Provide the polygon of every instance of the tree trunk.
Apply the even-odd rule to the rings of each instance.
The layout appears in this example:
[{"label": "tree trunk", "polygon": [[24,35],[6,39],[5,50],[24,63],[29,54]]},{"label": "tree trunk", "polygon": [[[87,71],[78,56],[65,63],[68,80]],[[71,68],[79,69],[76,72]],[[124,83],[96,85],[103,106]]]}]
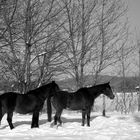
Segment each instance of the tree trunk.
[{"label": "tree trunk", "polygon": [[31,53],[31,44],[28,44],[26,45],[27,49],[27,56],[26,69],[26,79],[25,84],[26,82],[26,87],[25,92],[28,92],[30,90],[31,82],[30,75],[31,69],[30,65]]},{"label": "tree trunk", "polygon": [[140,111],[140,44],[138,40],[137,43],[137,44],[139,48],[139,85],[138,98],[138,111]]},{"label": "tree trunk", "polygon": [[86,33],[85,24],[85,0],[82,0],[82,44],[81,48],[82,46],[81,51],[81,61],[80,70],[81,68],[80,75],[80,88],[83,87],[84,79],[84,63],[86,51],[85,48],[86,48],[85,37]]},{"label": "tree trunk", "polygon": [[[102,41],[101,39],[102,42],[100,59],[98,72],[101,72],[102,68],[104,55],[105,43],[105,36],[104,23],[104,12],[105,4],[105,0],[101,1],[104,2],[102,4],[102,8],[101,21],[101,28],[100,26]],[[102,115],[105,116],[105,105],[106,105],[105,101],[105,97],[103,94],[103,110]]]},{"label": "tree trunk", "polygon": [[138,111],[140,111],[140,89],[138,92]]}]

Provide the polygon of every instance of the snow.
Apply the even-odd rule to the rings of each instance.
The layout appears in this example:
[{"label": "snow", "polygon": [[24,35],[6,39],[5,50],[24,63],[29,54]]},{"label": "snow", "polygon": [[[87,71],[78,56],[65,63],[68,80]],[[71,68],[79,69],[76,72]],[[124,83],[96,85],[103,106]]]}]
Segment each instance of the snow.
[{"label": "snow", "polygon": [[118,113],[114,112],[110,113],[107,113],[107,117],[105,117],[101,116],[101,113],[94,113],[94,111],[91,115],[91,126],[89,127],[86,126],[82,127],[81,124],[81,113],[66,111],[64,111],[62,117],[63,123],[62,127],[50,127],[51,123],[47,122],[47,115],[45,114],[41,114],[40,117],[40,127],[38,128],[31,129],[31,122],[32,116],[28,114],[29,115],[26,115],[14,114],[13,119],[13,123],[15,127],[15,129],[11,130],[10,129],[6,120],[6,115],[3,117],[0,128],[0,140],[53,140],[140,140],[140,113],[131,114],[127,115],[122,115]]}]

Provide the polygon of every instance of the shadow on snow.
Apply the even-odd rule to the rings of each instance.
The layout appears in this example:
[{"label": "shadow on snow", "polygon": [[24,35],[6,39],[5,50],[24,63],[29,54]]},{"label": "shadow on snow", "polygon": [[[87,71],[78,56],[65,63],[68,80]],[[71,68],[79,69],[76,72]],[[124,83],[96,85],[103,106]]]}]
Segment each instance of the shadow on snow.
[{"label": "shadow on snow", "polygon": [[[80,123],[82,119],[83,118],[70,118],[62,117],[63,123],[71,122],[75,122]],[[26,124],[24,125],[30,125],[31,123],[31,121],[17,121],[13,123],[15,127],[19,127],[18,126]],[[48,122],[47,119],[48,118],[39,120],[39,125],[42,125]],[[97,115],[95,116],[91,116],[91,121],[100,116],[102,115]],[[8,127],[8,124],[3,126],[0,128],[0,130],[7,128],[5,127]],[[109,118],[109,116],[106,116],[106,118]],[[140,119],[139,117],[139,121],[140,123]]]}]

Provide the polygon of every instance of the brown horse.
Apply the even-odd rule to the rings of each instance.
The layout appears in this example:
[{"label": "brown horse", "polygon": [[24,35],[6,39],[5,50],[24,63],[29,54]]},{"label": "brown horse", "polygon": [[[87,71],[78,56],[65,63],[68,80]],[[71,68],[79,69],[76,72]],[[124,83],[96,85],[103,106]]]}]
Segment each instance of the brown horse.
[{"label": "brown horse", "polygon": [[52,97],[52,101],[53,105],[56,110],[56,113],[54,117],[54,125],[56,125],[58,120],[61,126],[62,121],[61,120],[61,116],[63,109],[78,110],[82,110],[82,126],[86,125],[85,124],[85,118],[87,114],[87,126],[90,126],[90,117],[91,109],[94,103],[94,101],[100,94],[104,94],[105,95],[111,99],[115,98],[114,97],[114,95],[110,86],[109,83],[104,83],[106,84],[102,84],[94,86],[87,88],[82,88],[77,91],[72,93],[68,93],[67,91],[59,91]]},{"label": "brown horse", "polygon": [[45,103],[46,98],[49,98],[53,96],[55,92],[57,92],[59,89],[59,87],[54,81],[46,85],[44,85],[36,89],[30,91],[25,94],[21,94],[13,92],[8,92],[1,95],[0,96],[0,122],[5,113],[7,113],[7,120],[9,125],[12,130],[14,127],[12,123],[13,112],[15,111],[16,112],[22,114],[33,113],[32,120],[31,128],[38,127],[39,127],[38,120],[39,122],[39,113],[43,107],[44,101]]}]

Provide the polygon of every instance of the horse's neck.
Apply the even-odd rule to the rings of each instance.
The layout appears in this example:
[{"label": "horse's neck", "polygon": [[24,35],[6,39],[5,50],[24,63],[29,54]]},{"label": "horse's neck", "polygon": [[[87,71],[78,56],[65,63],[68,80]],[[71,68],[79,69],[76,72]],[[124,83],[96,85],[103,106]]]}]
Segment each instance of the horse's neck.
[{"label": "horse's neck", "polygon": [[99,86],[94,86],[89,88],[88,89],[89,93],[93,96],[94,99],[98,97],[98,96],[102,94],[103,90],[103,87]]},{"label": "horse's neck", "polygon": [[67,96],[67,98],[71,98],[76,94],[73,92],[65,92],[65,93]]},{"label": "horse's neck", "polygon": [[45,99],[46,98],[49,96],[50,92],[51,91],[49,86],[45,86],[47,87],[42,87],[41,97],[42,95]]},{"label": "horse's neck", "polygon": [[42,86],[42,87],[37,88],[39,89],[34,90],[34,93],[37,93],[35,94],[43,100],[45,100],[49,95],[47,94],[50,94],[50,90],[48,86],[46,87]]}]

